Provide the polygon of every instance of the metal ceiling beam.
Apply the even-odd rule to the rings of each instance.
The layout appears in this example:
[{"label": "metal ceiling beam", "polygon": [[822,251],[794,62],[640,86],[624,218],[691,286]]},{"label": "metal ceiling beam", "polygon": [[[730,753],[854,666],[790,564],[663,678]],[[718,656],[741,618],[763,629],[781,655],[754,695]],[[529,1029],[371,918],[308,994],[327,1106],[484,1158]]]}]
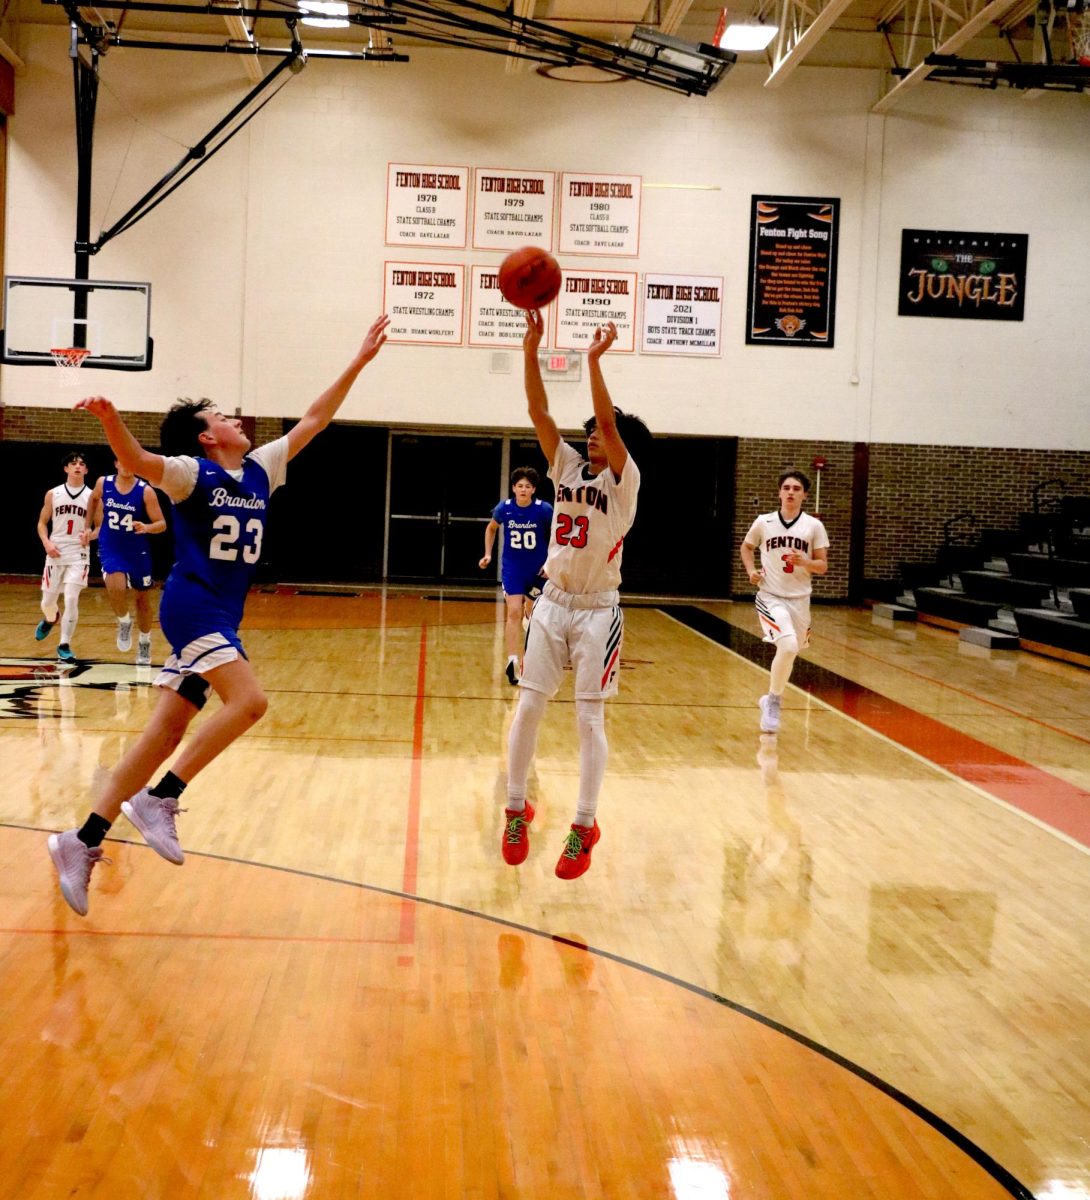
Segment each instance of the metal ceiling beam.
[{"label": "metal ceiling beam", "polygon": [[[554,67],[586,66],[686,95],[707,95],[736,62],[736,55],[712,46],[695,45],[648,30],[640,41],[620,45],[578,34],[472,0],[387,0],[382,7],[349,1],[353,9],[348,18],[352,25],[389,31],[427,43],[448,45],[528,60]],[[199,17],[218,11],[214,6],[187,6],[150,0],[114,0],[111,11],[161,11],[177,14],[180,9]],[[112,43],[149,48],[168,48],[145,41],[120,40],[112,27],[89,29],[81,26],[95,45],[105,48]],[[292,21],[305,15],[293,5],[276,10],[239,8],[239,14],[248,17],[276,16],[280,21]],[[336,56],[373,60],[399,57],[387,52],[347,53],[315,50],[311,57]],[[262,54],[266,51],[255,43],[223,47],[232,52]],[[169,46],[173,49],[209,50],[207,42]]]},{"label": "metal ceiling beam", "polygon": [[[905,63],[912,68],[870,110],[875,113],[886,113],[901,100],[906,93],[922,82],[934,71],[937,64],[928,60],[935,56],[952,56],[989,24],[997,23],[1001,18],[1018,0],[993,0],[974,12],[968,10],[963,24],[940,44],[927,47],[920,44],[928,39],[917,33],[912,52],[917,58],[915,65]],[[949,18],[944,8],[939,20],[935,21],[935,10],[925,10],[922,5],[917,12],[917,22],[923,16],[928,16],[930,28],[939,31],[933,40],[941,37]]]},{"label": "metal ceiling beam", "polygon": [[837,19],[849,6],[852,0],[831,0],[822,7],[807,25],[802,18],[813,13],[814,9],[805,7],[796,0],[781,0],[778,19],[779,27],[772,69],[764,85],[767,89],[781,86],[812,50]]}]

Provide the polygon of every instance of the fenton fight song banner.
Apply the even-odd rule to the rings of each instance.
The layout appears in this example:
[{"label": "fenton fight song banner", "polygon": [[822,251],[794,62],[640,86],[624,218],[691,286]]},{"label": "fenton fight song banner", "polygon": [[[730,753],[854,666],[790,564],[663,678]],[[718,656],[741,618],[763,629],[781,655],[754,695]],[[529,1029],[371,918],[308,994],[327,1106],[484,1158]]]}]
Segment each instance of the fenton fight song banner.
[{"label": "fenton fight song banner", "polygon": [[948,317],[962,319],[1023,320],[1028,242],[1027,234],[961,232],[905,229],[902,234],[898,313],[903,316]]},{"label": "fenton fight song banner", "polygon": [[746,344],[834,346],[835,294],[840,199],[828,198],[754,196],[752,200],[747,299]]}]

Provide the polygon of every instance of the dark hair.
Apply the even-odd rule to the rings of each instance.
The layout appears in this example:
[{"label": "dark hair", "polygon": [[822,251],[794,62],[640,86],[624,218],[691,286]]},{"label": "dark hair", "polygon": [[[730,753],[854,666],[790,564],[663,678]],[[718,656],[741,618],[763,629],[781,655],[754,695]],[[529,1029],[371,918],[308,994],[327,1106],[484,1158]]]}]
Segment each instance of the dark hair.
[{"label": "dark hair", "polygon": [[795,478],[801,483],[805,493],[809,493],[811,486],[811,481],[803,472],[796,470],[790,470],[781,474],[778,479],[777,484],[778,490],[788,478]]},{"label": "dark hair", "polygon": [[522,480],[528,481],[536,490],[541,480],[538,471],[532,467],[518,467],[512,471],[510,478],[510,486],[512,487]]},{"label": "dark hair", "polygon": [[207,424],[199,415],[213,407],[210,399],[198,400],[181,399],[170,408],[160,427],[160,445],[164,454],[171,456],[189,455],[195,457],[202,456],[203,448],[199,441],[199,435],[207,430]]},{"label": "dark hair", "polygon": [[[618,432],[630,456],[639,464],[644,464],[652,443],[652,434],[642,419],[615,406],[614,413]],[[592,415],[584,424],[585,433],[588,438],[597,426],[597,418]]]},{"label": "dark hair", "polygon": [[69,465],[78,460],[82,462],[86,468],[88,464],[86,456],[82,451],[75,449],[71,449],[66,454],[62,462],[62,470],[67,468]]}]

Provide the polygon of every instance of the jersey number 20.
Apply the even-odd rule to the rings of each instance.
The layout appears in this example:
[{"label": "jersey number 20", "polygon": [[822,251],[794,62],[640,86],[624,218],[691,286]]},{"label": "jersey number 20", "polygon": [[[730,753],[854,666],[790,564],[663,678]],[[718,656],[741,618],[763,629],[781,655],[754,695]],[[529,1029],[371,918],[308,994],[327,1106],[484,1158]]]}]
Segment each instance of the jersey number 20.
[{"label": "jersey number 20", "polygon": [[[237,560],[239,552],[239,542],[242,531],[239,520],[231,515],[225,514],[217,517],[213,523],[213,529],[218,531],[212,539],[209,551],[210,558],[218,560],[229,561]],[[242,559],[247,563],[255,563],[259,560],[263,533],[263,523],[256,519],[250,519],[245,526],[245,533],[253,536],[252,540],[241,545]]]}]

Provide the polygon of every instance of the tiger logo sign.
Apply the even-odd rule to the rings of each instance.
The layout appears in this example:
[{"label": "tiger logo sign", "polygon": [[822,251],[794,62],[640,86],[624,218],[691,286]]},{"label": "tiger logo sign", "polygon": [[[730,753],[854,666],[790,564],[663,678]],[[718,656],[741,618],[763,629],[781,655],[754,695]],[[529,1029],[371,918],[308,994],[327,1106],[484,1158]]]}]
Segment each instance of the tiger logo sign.
[{"label": "tiger logo sign", "polygon": [[[139,675],[140,667],[134,679],[134,668],[128,664],[88,662],[70,664],[39,659],[0,658],[0,719],[37,719],[52,712],[46,700],[50,692],[57,688],[73,686],[112,691],[120,685],[144,682]],[[146,673],[150,684],[151,668],[143,668]]]}]

